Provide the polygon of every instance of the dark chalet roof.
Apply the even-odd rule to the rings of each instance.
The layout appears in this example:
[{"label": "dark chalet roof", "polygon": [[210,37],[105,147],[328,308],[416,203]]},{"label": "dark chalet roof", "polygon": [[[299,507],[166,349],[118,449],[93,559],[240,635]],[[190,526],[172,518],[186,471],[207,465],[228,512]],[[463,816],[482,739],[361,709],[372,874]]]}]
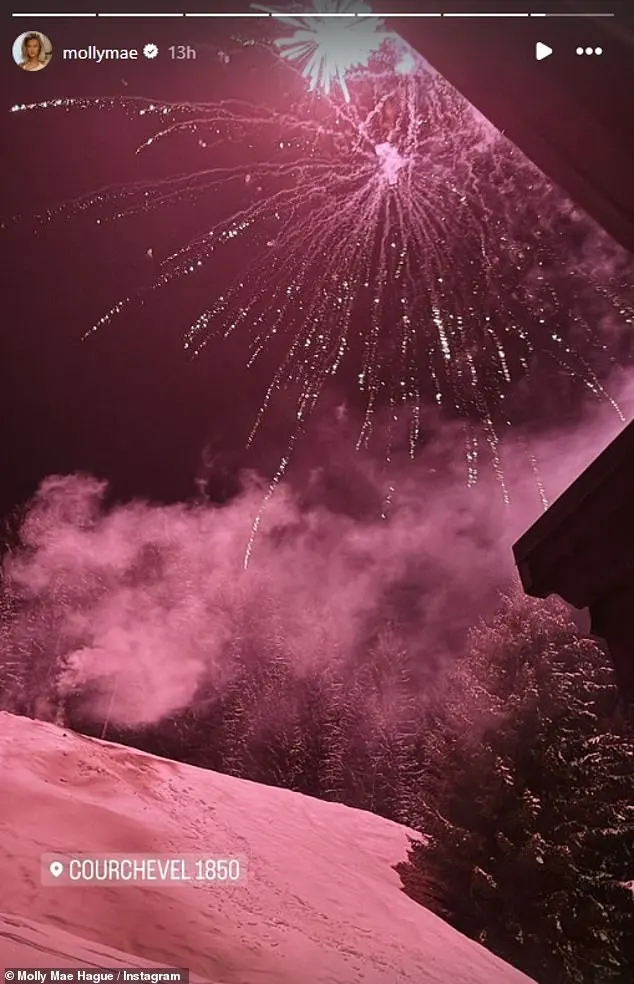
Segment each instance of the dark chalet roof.
[{"label": "dark chalet roof", "polygon": [[524,589],[530,595],[541,598],[555,593],[576,608],[589,608],[593,634],[605,640],[614,664],[619,692],[634,714],[634,421],[611,443],[514,545],[513,551]]},{"label": "dark chalet roof", "polygon": [[634,421],[606,448],[514,545],[513,551],[524,589],[536,598],[556,593],[577,608],[597,605],[609,594],[634,577]]}]

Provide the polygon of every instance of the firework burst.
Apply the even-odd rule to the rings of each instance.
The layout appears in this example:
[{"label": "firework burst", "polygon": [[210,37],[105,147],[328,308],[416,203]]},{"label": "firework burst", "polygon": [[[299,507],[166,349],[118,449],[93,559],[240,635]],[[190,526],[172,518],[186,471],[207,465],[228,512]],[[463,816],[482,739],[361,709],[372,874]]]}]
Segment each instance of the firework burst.
[{"label": "firework burst", "polygon": [[327,97],[338,88],[347,103],[351,98],[346,79],[352,69],[367,66],[371,58],[385,42],[388,36],[380,19],[372,16],[370,7],[359,0],[314,0],[314,13],[310,16],[283,16],[277,8],[259,4],[252,4],[254,9],[270,13],[289,32],[287,36],[276,39],[274,43],[282,57],[301,66],[303,76],[308,80],[310,91],[322,91]]},{"label": "firework burst", "polygon": [[[230,254],[239,268],[233,280],[217,287],[210,277],[210,302],[184,336],[185,351],[198,356],[208,344],[241,333],[248,340],[250,366],[267,350],[281,354],[251,432],[252,442],[276,392],[290,387],[297,398],[288,445],[269,490],[270,497],[284,475],[296,442],[331,378],[343,372],[359,392],[364,416],[357,446],[368,446],[378,410],[388,410],[387,460],[394,434],[406,427],[410,455],[416,454],[425,410],[432,405],[464,421],[467,482],[473,484],[486,454],[508,499],[500,452],[500,434],[513,423],[515,390],[545,359],[620,412],[595,371],[612,357],[595,325],[608,318],[633,325],[633,307],[612,277],[591,276],[580,266],[571,270],[570,241],[595,231],[527,160],[427,64],[388,36],[360,42],[373,57],[372,71],[325,58],[323,37],[306,39],[306,25],[287,18],[292,38],[262,46],[263,58],[273,56],[276,70],[309,79],[312,95],[289,94],[285,107],[233,102],[173,104],[137,99],[64,99],[17,108],[111,109],[156,121],[154,132],[138,151],[194,134],[198,152],[211,155],[212,163],[163,180],[113,187],[48,212],[44,221],[68,212],[90,210],[102,222],[198,199],[209,209],[206,231],[165,259],[151,290],[215,268],[219,255]],[[105,327],[138,297],[121,297],[90,331]],[[212,161],[219,148],[234,161],[220,168]],[[324,94],[346,75],[340,96]]]}]

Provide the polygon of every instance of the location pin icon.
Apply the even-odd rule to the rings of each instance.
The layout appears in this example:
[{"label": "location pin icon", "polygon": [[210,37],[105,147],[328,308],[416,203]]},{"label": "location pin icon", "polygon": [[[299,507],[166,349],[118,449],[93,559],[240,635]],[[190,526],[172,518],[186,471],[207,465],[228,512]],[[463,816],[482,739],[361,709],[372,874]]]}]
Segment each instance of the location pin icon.
[{"label": "location pin icon", "polygon": [[55,878],[59,878],[62,874],[64,870],[64,867],[62,863],[58,861],[54,861],[50,863],[49,868],[50,874]]}]

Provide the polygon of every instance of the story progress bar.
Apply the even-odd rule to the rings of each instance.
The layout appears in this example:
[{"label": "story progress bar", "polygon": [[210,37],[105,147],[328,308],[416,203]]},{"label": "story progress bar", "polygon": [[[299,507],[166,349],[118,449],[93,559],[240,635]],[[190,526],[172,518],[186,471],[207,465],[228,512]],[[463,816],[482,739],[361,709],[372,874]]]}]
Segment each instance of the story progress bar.
[{"label": "story progress bar", "polygon": [[[615,17],[614,13],[604,11],[595,13],[510,12],[506,13],[449,13],[445,12],[433,13],[390,13],[389,15],[376,13],[303,13],[294,15],[304,20],[309,19],[337,18],[378,17],[383,19],[404,18],[492,18],[498,19],[539,17],[544,18],[596,18]],[[11,17],[46,18],[132,18],[179,18],[183,17],[198,18],[283,18],[288,15],[265,12],[226,13],[222,12],[158,12],[154,13],[140,12],[124,12],[114,13],[106,12],[40,13],[27,11],[12,13]]]}]

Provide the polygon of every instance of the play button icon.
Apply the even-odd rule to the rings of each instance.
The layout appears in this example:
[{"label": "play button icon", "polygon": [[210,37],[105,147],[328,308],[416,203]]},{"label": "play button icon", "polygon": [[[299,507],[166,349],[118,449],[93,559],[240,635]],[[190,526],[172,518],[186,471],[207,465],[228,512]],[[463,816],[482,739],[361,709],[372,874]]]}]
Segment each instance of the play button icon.
[{"label": "play button icon", "polygon": [[548,57],[553,53],[553,49],[549,46],[541,42],[537,42],[535,48],[535,56],[537,60],[542,60]]}]

